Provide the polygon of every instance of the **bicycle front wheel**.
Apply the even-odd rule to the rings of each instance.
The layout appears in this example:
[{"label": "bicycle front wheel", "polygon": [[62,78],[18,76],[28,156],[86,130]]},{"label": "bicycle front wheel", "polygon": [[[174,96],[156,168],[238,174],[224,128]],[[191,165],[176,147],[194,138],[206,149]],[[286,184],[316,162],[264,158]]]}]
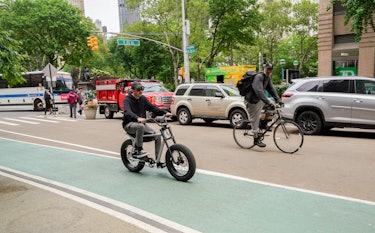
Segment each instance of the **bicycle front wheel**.
[{"label": "bicycle front wheel", "polygon": [[275,144],[279,150],[285,153],[289,153],[291,154],[296,152],[302,147],[304,139],[304,136],[302,131],[298,124],[292,121],[286,120],[282,120],[277,125],[274,130],[273,138]]},{"label": "bicycle front wheel", "polygon": [[245,149],[249,149],[255,146],[254,141],[253,135],[249,121],[245,120],[243,122],[241,121],[236,124],[233,129],[233,134],[234,140],[238,146]]}]

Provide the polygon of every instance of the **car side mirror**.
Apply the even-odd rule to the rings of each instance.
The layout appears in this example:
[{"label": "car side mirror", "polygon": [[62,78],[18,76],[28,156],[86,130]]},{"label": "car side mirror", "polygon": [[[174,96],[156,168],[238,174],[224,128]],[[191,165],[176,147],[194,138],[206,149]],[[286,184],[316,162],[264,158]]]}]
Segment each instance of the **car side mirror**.
[{"label": "car side mirror", "polygon": [[224,98],[224,97],[223,93],[219,92],[215,92],[215,97],[217,97]]}]

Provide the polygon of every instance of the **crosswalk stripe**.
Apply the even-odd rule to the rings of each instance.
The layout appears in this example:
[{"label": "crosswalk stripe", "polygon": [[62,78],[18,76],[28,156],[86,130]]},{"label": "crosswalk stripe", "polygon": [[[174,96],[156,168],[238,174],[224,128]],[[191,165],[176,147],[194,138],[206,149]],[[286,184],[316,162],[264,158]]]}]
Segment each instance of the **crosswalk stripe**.
[{"label": "crosswalk stripe", "polygon": [[12,125],[13,126],[18,126],[19,124],[7,122],[5,121],[1,121],[0,119],[0,124]]},{"label": "crosswalk stripe", "polygon": [[59,123],[59,121],[52,120],[42,119],[27,117],[19,117],[21,118],[30,120],[34,120],[39,121],[53,123]]},{"label": "crosswalk stripe", "polygon": [[2,119],[13,121],[25,123],[30,124],[41,124],[37,122],[23,120],[11,118],[4,118]]},{"label": "crosswalk stripe", "polygon": [[[69,118],[71,119],[67,118],[63,118],[54,116],[54,117],[49,118],[48,116],[47,119],[50,119],[59,121],[63,121],[74,122],[78,120],[76,117],[75,119]],[[45,119],[44,116],[35,116],[39,118]]]}]

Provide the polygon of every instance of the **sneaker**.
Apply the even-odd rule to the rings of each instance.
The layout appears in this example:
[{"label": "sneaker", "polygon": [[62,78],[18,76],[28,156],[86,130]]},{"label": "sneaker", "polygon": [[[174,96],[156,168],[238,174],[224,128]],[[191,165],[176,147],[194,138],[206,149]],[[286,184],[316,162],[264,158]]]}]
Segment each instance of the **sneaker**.
[{"label": "sneaker", "polygon": [[260,147],[266,147],[266,143],[265,145],[259,138],[254,138],[254,144]]},{"label": "sneaker", "polygon": [[146,159],[148,154],[149,156],[149,153],[143,150],[136,150],[132,153],[132,157],[135,158],[142,158],[146,157]]}]

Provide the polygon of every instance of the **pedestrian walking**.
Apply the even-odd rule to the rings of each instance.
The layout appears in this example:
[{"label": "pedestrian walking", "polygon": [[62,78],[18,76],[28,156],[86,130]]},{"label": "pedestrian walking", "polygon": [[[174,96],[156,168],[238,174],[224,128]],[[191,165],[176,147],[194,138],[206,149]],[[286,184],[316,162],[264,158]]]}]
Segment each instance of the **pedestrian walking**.
[{"label": "pedestrian walking", "polygon": [[51,115],[52,113],[52,106],[53,108],[52,103],[53,103],[50,92],[47,90],[45,90],[44,94],[45,106],[45,110],[44,114],[46,115],[46,112],[49,111]]},{"label": "pedestrian walking", "polygon": [[78,95],[72,90],[71,90],[68,95],[68,100],[70,108],[70,115],[71,119],[72,117],[76,118],[76,108],[78,101]]}]

